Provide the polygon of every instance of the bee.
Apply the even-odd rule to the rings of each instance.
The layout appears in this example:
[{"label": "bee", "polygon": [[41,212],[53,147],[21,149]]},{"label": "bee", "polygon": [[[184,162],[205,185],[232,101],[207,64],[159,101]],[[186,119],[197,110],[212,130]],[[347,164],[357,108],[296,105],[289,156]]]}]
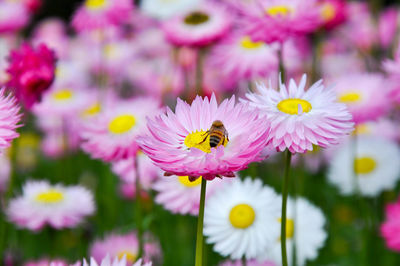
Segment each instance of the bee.
[{"label": "bee", "polygon": [[213,121],[212,125],[209,130],[204,133],[205,137],[202,142],[198,143],[200,144],[206,141],[207,137],[210,136],[209,140],[209,144],[211,148],[216,147],[222,144],[223,146],[225,143],[225,138],[228,142],[229,140],[228,133],[223,124],[221,120],[217,120]]}]

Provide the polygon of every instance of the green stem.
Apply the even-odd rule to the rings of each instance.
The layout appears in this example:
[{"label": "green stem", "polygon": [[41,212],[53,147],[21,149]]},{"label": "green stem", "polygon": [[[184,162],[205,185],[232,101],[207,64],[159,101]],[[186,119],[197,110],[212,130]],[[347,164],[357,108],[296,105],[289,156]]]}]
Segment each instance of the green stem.
[{"label": "green stem", "polygon": [[289,174],[291,158],[291,152],[288,150],[286,150],[286,158],[284,176],[282,188],[282,203],[281,224],[281,246],[282,262],[282,266],[288,266],[287,256],[286,245],[286,210],[288,193],[289,181]]},{"label": "green stem", "polygon": [[284,83],[285,84],[286,77],[285,66],[284,68],[283,53],[283,42],[280,46],[280,48],[278,50],[279,68],[280,76],[283,84]]},{"label": "green stem", "polygon": [[243,256],[242,259],[242,266],[247,266],[247,261],[245,256]]},{"label": "green stem", "polygon": [[202,266],[203,250],[203,231],[204,211],[205,200],[206,188],[207,180],[203,178],[202,177],[201,188],[200,205],[199,210],[198,221],[197,232],[196,247],[195,266]]},{"label": "green stem", "polygon": [[143,227],[143,222],[141,204],[141,197],[140,193],[141,189],[140,180],[139,174],[137,170],[137,160],[135,156],[135,160],[136,178],[135,182],[136,200],[136,212],[137,228],[139,244],[138,258],[142,257],[144,250]]}]

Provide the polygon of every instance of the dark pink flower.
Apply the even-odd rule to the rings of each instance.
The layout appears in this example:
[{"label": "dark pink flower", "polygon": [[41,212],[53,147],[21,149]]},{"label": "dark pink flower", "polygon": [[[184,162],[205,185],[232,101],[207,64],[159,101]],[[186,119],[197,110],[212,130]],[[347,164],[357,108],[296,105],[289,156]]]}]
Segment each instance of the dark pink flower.
[{"label": "dark pink flower", "polygon": [[381,234],[384,238],[386,241],[386,245],[391,249],[396,251],[400,251],[400,199],[396,202],[391,204],[386,205],[386,219],[382,225],[381,226],[380,231],[381,229]]},{"label": "dark pink flower", "polygon": [[54,80],[55,72],[55,64],[56,60],[54,52],[45,45],[43,44],[39,45],[36,49],[27,44],[23,44],[20,49],[11,51],[9,59],[9,65],[7,71],[10,75],[10,79],[7,85],[12,88],[20,102],[24,104],[27,109],[30,109],[35,102],[40,101],[43,92],[47,90]]}]

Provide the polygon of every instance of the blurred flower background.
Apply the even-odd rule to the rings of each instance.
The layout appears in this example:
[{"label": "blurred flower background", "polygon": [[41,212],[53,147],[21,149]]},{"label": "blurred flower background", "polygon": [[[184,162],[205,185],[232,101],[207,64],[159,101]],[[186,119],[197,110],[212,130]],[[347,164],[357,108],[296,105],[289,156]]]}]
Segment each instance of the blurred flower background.
[{"label": "blurred flower background", "polygon": [[125,266],[176,265],[274,266],[285,265],[400,265],[400,6],[395,1],[295,0],[97,0],[72,1],[28,0],[0,0],[0,265],[52,266],[77,265]]}]

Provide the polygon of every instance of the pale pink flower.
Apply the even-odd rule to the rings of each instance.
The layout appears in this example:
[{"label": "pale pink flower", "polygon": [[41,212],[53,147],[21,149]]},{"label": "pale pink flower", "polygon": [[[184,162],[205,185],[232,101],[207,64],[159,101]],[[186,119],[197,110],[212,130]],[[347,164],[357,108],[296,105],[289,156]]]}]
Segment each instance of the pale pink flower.
[{"label": "pale pink flower", "polygon": [[15,31],[19,30],[28,24],[30,17],[28,10],[22,2],[16,1],[0,1],[0,34],[3,33],[15,32]]},{"label": "pale pink flower", "polygon": [[29,261],[24,264],[24,266],[68,266],[68,264],[66,261],[59,259],[52,260],[48,259],[39,259],[41,260],[33,261]]},{"label": "pale pink flower", "polygon": [[245,94],[248,100],[242,100],[249,102],[255,107],[260,109],[267,115],[267,119],[271,121],[271,131],[268,137],[268,145],[273,147],[280,151],[287,149],[293,153],[303,153],[309,150],[313,150],[313,144],[323,147],[327,147],[334,144],[337,144],[342,137],[348,135],[353,129],[352,117],[347,109],[346,105],[337,102],[336,96],[333,90],[329,88],[325,88],[321,80],[312,85],[309,89],[305,90],[306,82],[306,75],[304,74],[298,86],[292,78],[287,88],[281,81],[279,85],[280,89],[279,92],[273,88],[270,83],[268,88],[265,84],[258,84],[257,87],[258,92]]},{"label": "pale pink flower", "polygon": [[381,12],[379,19],[378,30],[378,31],[380,43],[382,47],[382,48],[387,49],[392,45],[396,36],[397,30],[397,26],[399,22],[399,12],[400,11],[395,8],[389,8]]},{"label": "pale pink flower", "polygon": [[[260,113],[249,108],[247,104],[240,103],[235,105],[235,97],[225,100],[218,106],[215,95],[213,94],[210,99],[198,97],[190,105],[178,98],[175,113],[168,108],[166,114],[159,115],[154,119],[149,119],[147,125],[150,132],[140,137],[138,141],[143,152],[151,158],[155,164],[169,174],[180,176],[202,177],[211,181],[217,176],[233,177],[235,172],[246,168],[248,164],[258,159],[259,153],[263,150],[269,130],[269,123]],[[223,140],[221,137],[221,144],[211,148],[207,132],[216,120],[221,120],[227,132]]]},{"label": "pale pink flower", "polygon": [[94,213],[95,209],[93,195],[85,188],[81,186],[64,186],[59,184],[55,185],[51,185],[46,181],[29,181],[22,187],[22,195],[10,200],[7,210],[8,219],[20,227],[35,231],[38,231],[48,224],[56,229],[76,227],[85,217]]},{"label": "pale pink flower", "polygon": [[3,87],[0,91],[0,154],[6,148],[10,147],[12,140],[18,137],[19,135],[15,130],[22,125],[18,124],[21,118],[21,114],[19,113],[20,107],[16,103],[15,97],[11,94],[5,95],[5,90]]}]

